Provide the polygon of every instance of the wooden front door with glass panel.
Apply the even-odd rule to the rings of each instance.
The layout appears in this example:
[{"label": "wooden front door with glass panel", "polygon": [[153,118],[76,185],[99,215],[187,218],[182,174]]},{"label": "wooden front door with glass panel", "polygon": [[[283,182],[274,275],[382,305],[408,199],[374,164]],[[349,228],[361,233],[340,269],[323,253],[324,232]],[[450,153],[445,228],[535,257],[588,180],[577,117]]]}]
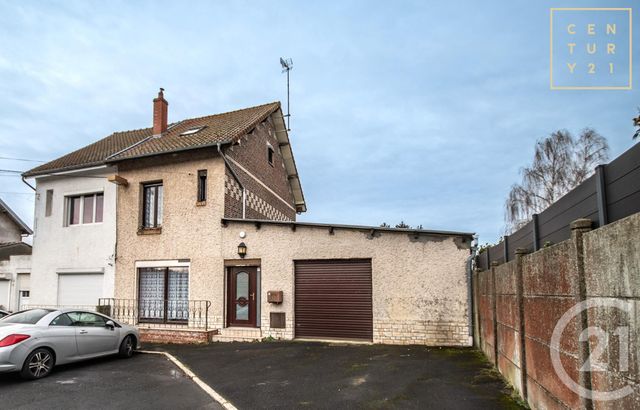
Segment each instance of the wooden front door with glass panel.
[{"label": "wooden front door with glass panel", "polygon": [[256,327],[256,309],[257,291],[256,287],[257,283],[257,267],[230,267],[228,271],[228,278],[227,282],[228,286],[227,294],[228,306],[228,326],[235,326]]}]

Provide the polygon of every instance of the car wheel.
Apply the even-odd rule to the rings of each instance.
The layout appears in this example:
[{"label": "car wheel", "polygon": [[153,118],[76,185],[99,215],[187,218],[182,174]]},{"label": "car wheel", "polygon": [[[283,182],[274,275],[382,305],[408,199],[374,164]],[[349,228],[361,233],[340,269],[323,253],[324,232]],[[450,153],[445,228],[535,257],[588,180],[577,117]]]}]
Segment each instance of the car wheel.
[{"label": "car wheel", "polygon": [[132,357],[134,350],[134,338],[130,335],[129,335],[125,337],[121,343],[119,350],[119,356],[123,358],[128,358]]},{"label": "car wheel", "polygon": [[48,376],[51,372],[54,365],[54,358],[52,353],[48,349],[38,348],[29,354],[23,365],[22,369],[20,373],[22,378],[29,380],[39,379]]}]

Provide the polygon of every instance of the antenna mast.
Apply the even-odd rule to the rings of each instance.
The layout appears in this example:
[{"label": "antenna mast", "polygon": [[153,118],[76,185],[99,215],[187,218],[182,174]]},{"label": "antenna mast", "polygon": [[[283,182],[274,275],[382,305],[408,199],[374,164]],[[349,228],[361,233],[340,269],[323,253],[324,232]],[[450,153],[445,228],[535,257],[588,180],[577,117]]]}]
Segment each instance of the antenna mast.
[{"label": "antenna mast", "polygon": [[290,58],[286,59],[281,57],[280,59],[280,63],[282,67],[282,73],[286,72],[287,76],[287,114],[283,116],[287,118],[287,131],[290,131],[290,91],[290,72],[293,66],[292,59]]}]

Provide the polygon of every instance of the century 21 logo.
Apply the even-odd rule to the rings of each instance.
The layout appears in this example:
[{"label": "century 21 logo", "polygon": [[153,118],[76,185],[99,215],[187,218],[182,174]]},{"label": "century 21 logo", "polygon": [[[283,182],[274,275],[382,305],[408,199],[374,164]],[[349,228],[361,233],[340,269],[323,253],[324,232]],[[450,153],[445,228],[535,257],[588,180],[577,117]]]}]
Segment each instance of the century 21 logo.
[{"label": "century 21 logo", "polygon": [[615,89],[630,90],[632,85],[632,8],[552,8],[550,12],[550,89]]},{"label": "century 21 logo", "polygon": [[[584,44],[587,54],[592,55],[597,53],[597,42],[588,42]],[[616,36],[616,24],[606,23],[606,36]],[[588,23],[585,28],[588,36],[596,36],[596,24],[592,23]],[[616,44],[613,42],[606,42],[606,55],[614,55]],[[577,34],[576,29],[576,23],[567,24],[567,32],[574,37]],[[589,74],[596,74],[596,63],[590,61],[587,65]],[[569,54],[573,56],[575,51],[575,47],[579,44],[575,42],[567,43]],[[576,71],[577,62],[568,62],[567,66],[571,75]],[[608,65],[610,74],[614,74],[614,62],[609,61]]]}]

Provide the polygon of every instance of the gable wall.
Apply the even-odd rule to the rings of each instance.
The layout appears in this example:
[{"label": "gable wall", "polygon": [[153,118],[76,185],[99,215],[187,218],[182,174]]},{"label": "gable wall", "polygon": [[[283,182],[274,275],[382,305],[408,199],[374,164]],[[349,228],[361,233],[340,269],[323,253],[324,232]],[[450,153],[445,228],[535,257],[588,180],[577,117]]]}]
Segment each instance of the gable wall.
[{"label": "gable wall", "polygon": [[[276,136],[273,120],[269,118],[256,127],[253,132],[241,138],[239,144],[229,148],[226,152],[227,157],[231,160],[231,165],[247,191],[246,217],[256,219],[281,220],[295,220],[296,216],[293,196]],[[225,176],[225,217],[242,218],[242,189],[228,169]],[[274,149],[273,166],[268,163],[267,154],[268,143]]]},{"label": "gable wall", "polygon": [[18,242],[22,241],[20,228],[17,225],[6,212],[0,211],[0,242]]}]

